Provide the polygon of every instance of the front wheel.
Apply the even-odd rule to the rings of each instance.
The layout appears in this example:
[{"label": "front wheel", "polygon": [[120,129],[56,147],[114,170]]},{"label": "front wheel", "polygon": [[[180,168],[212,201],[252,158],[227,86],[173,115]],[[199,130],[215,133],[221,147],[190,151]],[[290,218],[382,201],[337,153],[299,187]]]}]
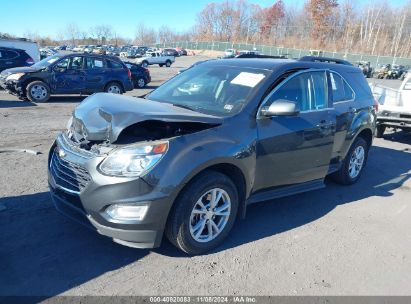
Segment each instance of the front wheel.
[{"label": "front wheel", "polygon": [[367,160],[369,147],[366,141],[361,137],[357,137],[352,145],[345,158],[339,170],[331,175],[331,178],[338,183],[348,185],[356,183],[360,177]]},{"label": "front wheel", "polygon": [[238,208],[238,193],[236,187],[230,178],[221,173],[212,171],[206,171],[198,176],[191,182],[186,187],[175,202],[167,223],[166,234],[168,238],[176,247],[189,254],[201,254],[210,250],[222,243],[229,233],[235,221]]},{"label": "front wheel", "polygon": [[142,63],[142,67],[147,68],[149,64],[148,63],[147,61],[143,61]]},{"label": "front wheel", "polygon": [[166,63],[166,67],[170,67],[171,65],[171,61],[167,60]]},{"label": "front wheel", "polygon": [[37,103],[46,102],[49,100],[50,96],[50,89],[48,85],[42,81],[34,81],[30,83],[29,83],[26,88],[26,95],[28,99],[32,102]]}]

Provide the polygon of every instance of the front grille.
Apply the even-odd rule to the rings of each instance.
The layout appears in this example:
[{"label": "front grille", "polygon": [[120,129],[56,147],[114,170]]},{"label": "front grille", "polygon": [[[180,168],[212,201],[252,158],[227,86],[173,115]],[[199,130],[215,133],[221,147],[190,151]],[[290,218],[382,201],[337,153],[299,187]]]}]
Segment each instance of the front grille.
[{"label": "front grille", "polygon": [[69,192],[80,193],[88,184],[91,180],[91,177],[86,169],[76,164],[67,161],[59,157],[55,149],[51,157],[50,166],[50,170],[56,184],[65,190],[68,190]]}]

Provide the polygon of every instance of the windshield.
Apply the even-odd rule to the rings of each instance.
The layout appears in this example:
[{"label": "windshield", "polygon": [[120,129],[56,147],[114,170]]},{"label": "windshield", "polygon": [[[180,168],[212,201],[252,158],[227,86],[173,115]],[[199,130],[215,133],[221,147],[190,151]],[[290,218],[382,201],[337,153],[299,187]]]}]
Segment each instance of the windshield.
[{"label": "windshield", "polygon": [[61,55],[52,55],[54,56],[50,56],[38,62],[33,65],[32,66],[32,67],[39,68],[44,68],[49,66],[56,61],[61,58]]},{"label": "windshield", "polygon": [[190,109],[207,114],[221,116],[231,116],[239,113],[248,101],[248,97],[254,89],[267,75],[269,71],[257,69],[227,66],[203,65],[197,65],[176,76],[151,93],[148,98],[155,101],[170,103],[174,105]]}]

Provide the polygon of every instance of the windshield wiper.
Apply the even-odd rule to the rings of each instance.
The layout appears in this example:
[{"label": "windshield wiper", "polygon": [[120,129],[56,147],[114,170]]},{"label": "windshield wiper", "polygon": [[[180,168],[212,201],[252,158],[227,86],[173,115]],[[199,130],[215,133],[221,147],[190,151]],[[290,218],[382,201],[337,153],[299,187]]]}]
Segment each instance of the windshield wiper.
[{"label": "windshield wiper", "polygon": [[187,109],[193,111],[195,111],[196,108],[193,108],[186,105],[178,104],[172,104],[173,106],[182,108]]}]

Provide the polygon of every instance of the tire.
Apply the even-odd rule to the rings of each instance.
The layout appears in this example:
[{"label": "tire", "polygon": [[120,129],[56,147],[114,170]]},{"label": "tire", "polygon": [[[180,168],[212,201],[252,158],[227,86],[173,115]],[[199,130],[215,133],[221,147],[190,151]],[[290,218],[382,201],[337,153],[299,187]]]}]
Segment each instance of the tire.
[{"label": "tire", "polygon": [[[331,178],[336,182],[340,184],[346,185],[350,185],[356,183],[360,177],[366,164],[368,156],[368,152],[369,148],[367,142],[361,137],[357,137],[350,148],[344,160],[340,169],[336,173],[331,174]],[[356,175],[349,174],[351,172],[356,171],[358,163],[356,163],[354,153],[357,153],[362,150],[363,156],[361,164]],[[350,165],[354,159],[353,171],[350,170]]]},{"label": "tire", "polygon": [[142,63],[142,67],[146,68],[147,66],[148,68],[148,64],[149,65],[147,61],[143,61]]},{"label": "tire", "polygon": [[165,67],[170,67],[171,65],[171,61],[169,60],[167,60],[165,64],[167,66]]},{"label": "tire", "polygon": [[163,67],[165,65],[163,64],[159,64],[159,67]]},{"label": "tire", "polygon": [[111,82],[107,84],[105,88],[105,92],[108,93],[118,94],[122,94],[123,92],[121,85],[117,82]]},{"label": "tire", "polygon": [[375,132],[375,137],[378,138],[382,138],[386,128],[386,126],[382,125],[377,125]]},{"label": "tire", "polygon": [[[221,173],[213,171],[205,171],[191,181],[182,191],[174,203],[167,222],[165,233],[170,242],[183,251],[191,255],[201,254],[211,250],[223,242],[231,230],[236,218],[238,207],[238,194],[237,189],[232,180],[225,175]],[[221,212],[226,211],[224,215],[213,215],[212,211],[204,211],[204,207],[208,207],[211,203],[209,200],[212,191],[223,194],[218,202],[215,209],[222,208]],[[198,203],[202,197],[203,202],[202,208]],[[222,229],[217,232],[216,227]],[[209,231],[212,232],[210,237]]]},{"label": "tire", "polygon": [[50,89],[48,85],[42,81],[33,81],[26,86],[26,95],[28,99],[32,102],[37,103],[47,102],[49,100],[50,96]]},{"label": "tire", "polygon": [[135,87],[138,88],[144,88],[146,86],[146,82],[144,78],[143,77],[139,77],[135,82]]}]

